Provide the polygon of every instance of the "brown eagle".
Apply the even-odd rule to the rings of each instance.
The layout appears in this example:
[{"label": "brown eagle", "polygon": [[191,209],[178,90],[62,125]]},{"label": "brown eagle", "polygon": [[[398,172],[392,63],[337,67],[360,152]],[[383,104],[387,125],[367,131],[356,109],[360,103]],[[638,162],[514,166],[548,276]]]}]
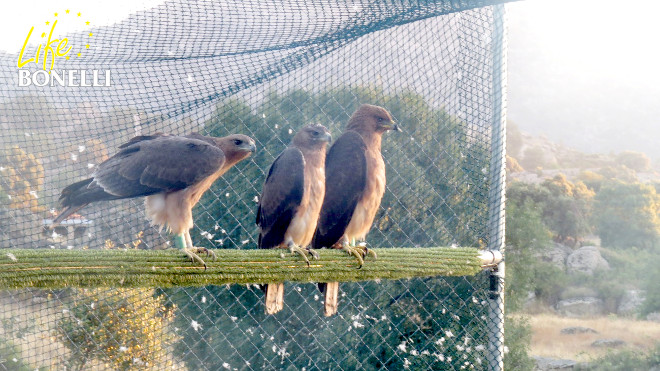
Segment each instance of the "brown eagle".
[{"label": "brown eagle", "polygon": [[[307,125],[297,132],[290,145],[276,159],[270,167],[259,202],[256,222],[260,229],[258,244],[259,248],[287,248],[293,253],[300,254],[309,265],[306,252],[316,258],[316,253],[306,248],[312,241],[325,191],[325,174],[324,167],[327,143],[331,141],[331,135],[323,125]],[[266,296],[266,313],[272,314],[282,310],[284,283],[266,284],[264,288]]]},{"label": "brown eagle", "polygon": [[70,215],[92,202],[132,198],[145,196],[146,213],[154,226],[166,227],[175,237],[175,245],[180,248],[192,259],[206,266],[205,262],[195,252],[207,250],[194,248],[189,231],[193,226],[192,209],[211,184],[237,163],[257,150],[253,138],[238,133],[221,138],[205,136],[195,133],[184,136],[177,136],[158,133],[152,135],[138,136],[119,147],[120,151],[99,165],[91,177],[70,185],[63,189],[59,198],[62,210],[52,224],[51,229]]},{"label": "brown eagle", "polygon": [[[358,259],[360,267],[363,263],[363,259],[370,250],[356,246],[356,240],[363,241],[370,229],[384,193],[386,181],[385,166],[381,153],[382,134],[389,130],[401,131],[385,108],[363,103],[350,118],[345,131],[330,148],[326,160],[326,192],[313,242],[313,248],[331,247],[343,249]],[[325,316],[333,315],[337,310],[338,282],[319,284],[319,288],[325,292]]]}]

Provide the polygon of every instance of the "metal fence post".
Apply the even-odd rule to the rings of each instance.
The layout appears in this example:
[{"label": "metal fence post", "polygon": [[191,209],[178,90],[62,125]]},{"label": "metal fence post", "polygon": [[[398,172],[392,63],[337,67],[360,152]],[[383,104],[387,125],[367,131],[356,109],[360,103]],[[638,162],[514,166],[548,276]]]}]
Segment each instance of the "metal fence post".
[{"label": "metal fence post", "polygon": [[[493,106],[490,171],[489,206],[489,241],[488,246],[489,250],[504,250],[505,238],[505,202],[506,140],[506,39],[505,10],[504,5],[494,5],[493,10],[494,21],[492,39],[493,72],[492,76],[493,80],[492,90]],[[490,272],[490,279],[488,317],[488,370],[503,370],[504,340],[504,286],[505,264],[503,260]]]}]

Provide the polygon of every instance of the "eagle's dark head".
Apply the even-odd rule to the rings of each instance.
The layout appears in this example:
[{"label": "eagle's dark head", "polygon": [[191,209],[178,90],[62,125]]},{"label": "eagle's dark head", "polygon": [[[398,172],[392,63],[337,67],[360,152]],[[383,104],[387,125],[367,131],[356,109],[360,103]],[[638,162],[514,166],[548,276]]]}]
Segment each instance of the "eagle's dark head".
[{"label": "eagle's dark head", "polygon": [[309,124],[300,129],[293,138],[292,142],[295,147],[302,149],[314,149],[312,150],[324,149],[327,143],[329,143],[332,139],[331,135],[325,126],[318,124]]},{"label": "eagle's dark head", "polygon": [[228,164],[234,164],[248,157],[253,153],[256,152],[256,147],[255,142],[251,137],[240,134],[233,134],[231,135],[219,138],[214,138],[214,141],[218,147],[222,149],[225,155],[227,165]]},{"label": "eagle's dark head", "polygon": [[388,130],[401,131],[398,125],[394,121],[389,112],[385,109],[378,106],[367,104],[362,104],[351,117],[347,126],[347,129],[356,131],[361,134],[373,133],[377,133],[381,134]]}]

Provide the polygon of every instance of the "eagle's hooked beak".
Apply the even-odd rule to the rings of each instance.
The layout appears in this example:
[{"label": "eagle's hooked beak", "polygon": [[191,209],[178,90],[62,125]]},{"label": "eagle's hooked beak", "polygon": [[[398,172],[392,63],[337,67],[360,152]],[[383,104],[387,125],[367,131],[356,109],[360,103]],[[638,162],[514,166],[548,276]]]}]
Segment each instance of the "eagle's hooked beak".
[{"label": "eagle's hooked beak", "polygon": [[329,143],[333,142],[332,141],[332,137],[330,133],[325,133],[325,134],[322,139],[323,141],[327,141]]},{"label": "eagle's hooked beak", "polygon": [[249,151],[249,152],[256,153],[256,145],[253,143],[244,143],[243,146],[243,148]]},{"label": "eagle's hooked beak", "polygon": [[391,121],[381,126],[387,130],[397,131],[398,132],[402,132],[401,128],[399,126],[396,122],[392,121]]}]

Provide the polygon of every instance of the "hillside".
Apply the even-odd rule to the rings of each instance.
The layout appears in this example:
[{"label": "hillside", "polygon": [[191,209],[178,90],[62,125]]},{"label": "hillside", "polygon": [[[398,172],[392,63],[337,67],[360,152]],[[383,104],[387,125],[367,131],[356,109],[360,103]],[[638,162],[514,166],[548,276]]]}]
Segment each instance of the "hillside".
[{"label": "hillside", "polygon": [[508,180],[517,180],[527,183],[538,184],[559,174],[563,174],[571,181],[580,180],[586,171],[599,173],[603,171],[613,173],[611,177],[625,177],[643,183],[648,183],[660,180],[660,163],[652,161],[646,153],[634,151],[627,151],[603,153],[590,153],[562,144],[553,141],[544,135],[534,135],[519,129],[516,124],[508,122],[507,154],[514,164],[509,163]]},{"label": "hillside", "polygon": [[653,363],[659,348],[655,347],[660,329],[660,297],[657,291],[657,268],[651,263],[660,258],[660,172],[645,153],[635,151],[601,154],[592,154],[519,130],[515,124],[508,125],[507,152],[507,245],[508,311],[528,319],[530,350],[539,370],[561,369],[576,369],[578,362],[587,362],[597,369],[613,369],[648,369]]}]

